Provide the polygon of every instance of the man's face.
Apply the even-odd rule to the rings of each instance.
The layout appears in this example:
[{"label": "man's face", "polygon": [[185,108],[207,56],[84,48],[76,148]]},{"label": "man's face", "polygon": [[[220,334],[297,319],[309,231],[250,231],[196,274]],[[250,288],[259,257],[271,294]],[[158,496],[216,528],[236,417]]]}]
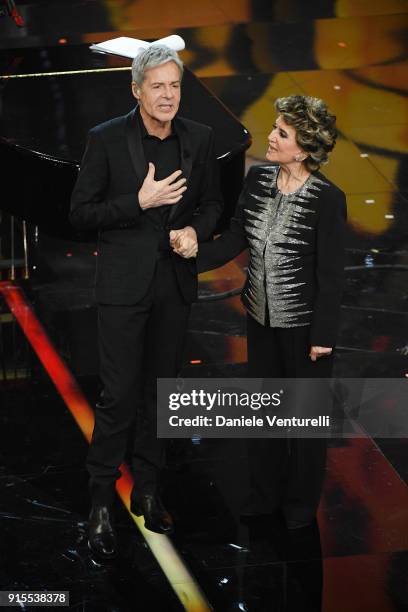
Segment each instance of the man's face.
[{"label": "man's face", "polygon": [[180,72],[178,67],[173,61],[169,61],[154,68],[148,69],[145,73],[145,79],[140,87],[132,81],[132,90],[133,94],[138,100],[142,114],[144,113],[154,120],[161,122],[167,122],[173,119],[178,110],[180,102]]}]

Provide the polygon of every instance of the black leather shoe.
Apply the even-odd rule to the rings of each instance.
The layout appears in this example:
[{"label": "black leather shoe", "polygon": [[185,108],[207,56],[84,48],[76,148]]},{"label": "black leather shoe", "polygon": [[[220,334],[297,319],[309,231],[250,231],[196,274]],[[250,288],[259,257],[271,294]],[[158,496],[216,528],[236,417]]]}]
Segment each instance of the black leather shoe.
[{"label": "black leather shoe", "polygon": [[154,493],[141,493],[137,499],[131,499],[131,512],[137,516],[144,516],[145,524],[146,528],[154,532],[167,535],[173,533],[174,529],[173,521],[171,516],[165,509],[159,496]]},{"label": "black leather shoe", "polygon": [[107,506],[96,505],[92,507],[89,520],[88,546],[98,559],[103,560],[109,560],[114,559],[117,555],[117,539],[115,531],[112,525],[111,509]]}]

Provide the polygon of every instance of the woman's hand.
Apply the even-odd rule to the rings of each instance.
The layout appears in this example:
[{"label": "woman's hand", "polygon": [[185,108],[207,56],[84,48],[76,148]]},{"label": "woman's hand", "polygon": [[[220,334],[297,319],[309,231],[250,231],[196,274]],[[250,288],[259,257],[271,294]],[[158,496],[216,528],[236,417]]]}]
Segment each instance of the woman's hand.
[{"label": "woman's hand", "polygon": [[321,357],[328,356],[331,354],[333,349],[328,347],[315,346],[311,346],[309,356],[313,362],[317,361],[317,359]]},{"label": "woman's hand", "polygon": [[185,228],[177,230],[171,230],[169,235],[170,239],[170,244],[174,252],[175,252],[182,257],[187,258],[196,257],[198,250],[198,244],[197,235],[195,229],[190,226],[186,226]]}]

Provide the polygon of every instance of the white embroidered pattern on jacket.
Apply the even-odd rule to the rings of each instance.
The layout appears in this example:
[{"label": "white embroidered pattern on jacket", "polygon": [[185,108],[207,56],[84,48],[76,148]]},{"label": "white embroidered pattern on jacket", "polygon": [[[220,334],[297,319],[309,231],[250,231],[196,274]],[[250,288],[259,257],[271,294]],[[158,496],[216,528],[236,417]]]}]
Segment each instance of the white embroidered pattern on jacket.
[{"label": "white embroidered pattern on jacket", "polygon": [[311,200],[316,198],[321,186],[327,184],[312,174],[299,190],[291,194],[283,194],[276,189],[278,166],[273,166],[260,173],[257,184],[266,195],[248,194],[257,201],[256,209],[245,209],[245,228],[250,250],[250,262],[248,272],[248,281],[244,295],[246,305],[251,316],[264,326],[266,307],[269,314],[269,326],[274,327],[296,327],[309,324],[301,320],[302,316],[310,314],[311,310],[305,309],[306,304],[300,301],[300,293],[295,290],[305,284],[297,281],[297,273],[302,270],[301,256],[297,245],[309,245],[314,238],[313,225],[308,225],[308,219],[317,212],[310,207]]}]

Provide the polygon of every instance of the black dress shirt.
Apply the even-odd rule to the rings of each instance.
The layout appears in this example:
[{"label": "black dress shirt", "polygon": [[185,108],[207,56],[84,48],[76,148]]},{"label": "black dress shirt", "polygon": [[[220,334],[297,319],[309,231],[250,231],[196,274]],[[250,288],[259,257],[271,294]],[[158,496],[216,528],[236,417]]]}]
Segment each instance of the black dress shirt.
[{"label": "black dress shirt", "polygon": [[[147,163],[153,163],[155,167],[155,180],[162,180],[180,168],[180,148],[179,139],[172,122],[171,134],[165,138],[161,139],[153,135],[149,134],[143,122],[139,108],[136,114],[138,119],[142,138],[142,144],[145,158]],[[158,247],[159,251],[165,251],[170,249],[169,240],[168,219],[171,207],[171,205],[164,205],[156,208],[148,209],[145,213],[158,230],[162,231]]]}]

